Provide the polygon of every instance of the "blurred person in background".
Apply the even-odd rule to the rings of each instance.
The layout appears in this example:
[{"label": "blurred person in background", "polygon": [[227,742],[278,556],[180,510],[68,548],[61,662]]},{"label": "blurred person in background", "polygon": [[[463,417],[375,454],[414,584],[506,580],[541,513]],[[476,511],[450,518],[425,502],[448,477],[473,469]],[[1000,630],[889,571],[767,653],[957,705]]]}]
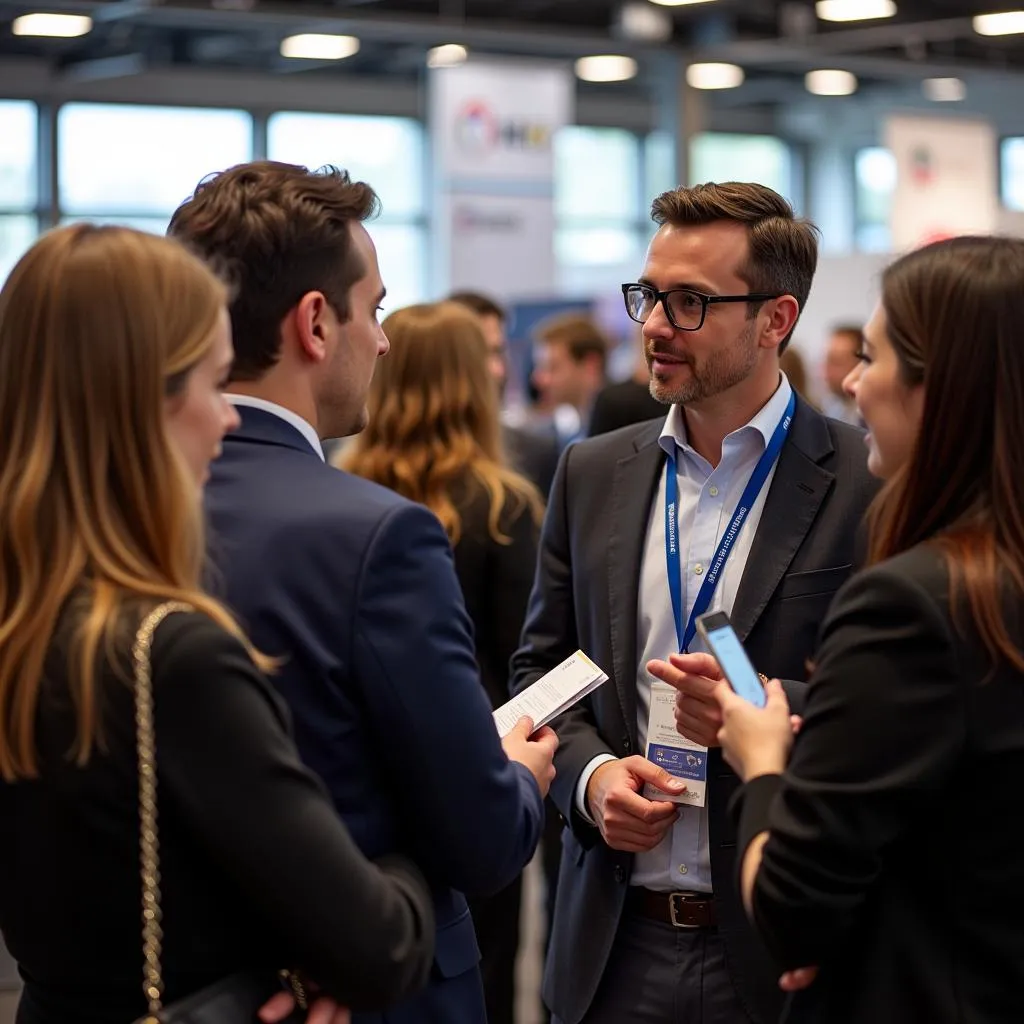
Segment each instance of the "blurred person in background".
[{"label": "blurred person in background", "polygon": [[[922,248],[896,261],[882,274],[881,303],[866,327],[860,362],[846,386],[868,428],[867,466],[885,485],[869,514],[870,566],[842,587],[826,617],[799,733],[793,738],[785,695],[779,683],[769,683],[767,708],[757,709],[718,684],[724,754],[745,783],[737,802],[743,899],[751,920],[777,961],[787,990],[796,991],[787,1019],[826,1024],[939,1024],[1024,1021],[1024,863],[1014,822],[1024,817],[1024,586],[1024,349],[1019,342],[1024,313],[1024,242],[1015,238],[963,237]],[[717,667],[673,659],[679,667],[720,677]]]},{"label": "blurred person in background", "polygon": [[[546,499],[557,466],[559,449],[556,438],[550,433],[532,429],[528,426],[502,422],[501,427],[503,446],[510,465],[529,479]],[[509,370],[508,346],[506,334],[507,315],[503,307],[490,297],[477,292],[460,291],[452,294],[450,299],[475,313],[480,319],[487,346],[487,368],[498,390],[499,400],[499,414],[505,402]]]},{"label": "blurred person in background", "polygon": [[[332,996],[361,1010],[395,1003],[425,983],[432,961],[434,926],[429,892],[416,868],[393,857],[373,866],[361,856],[318,779],[298,759],[283,703],[259,669],[269,662],[254,651],[231,615],[199,584],[204,553],[200,491],[224,435],[239,419],[222,394],[233,356],[225,285],[175,242],[121,228],[75,225],[45,235],[18,263],[0,294],[0,750],[0,927],[24,981],[18,1024],[126,1024],[145,1013],[140,865],[140,772],[144,751],[137,738],[132,647],[141,623],[168,600],[181,603],[156,629],[149,659],[151,687],[137,699],[153,709],[157,790],[161,999],[170,1011],[185,996],[208,1000],[207,986],[223,983],[238,1020],[249,1020],[279,985],[277,968],[300,967]],[[349,1018],[325,998],[309,1017],[320,1024]],[[282,993],[260,1015],[264,1021],[283,1019],[291,1000]]]},{"label": "blurred person in background", "polygon": [[359,1015],[356,1024],[478,1024],[485,1014],[476,938],[464,893],[490,893],[513,883],[534,854],[543,823],[543,800],[553,775],[554,734],[525,720],[500,742],[477,669],[471,624],[453,564],[449,539],[434,513],[386,488],[325,465],[322,439],[357,434],[367,426],[370,382],[389,346],[378,317],[385,294],[374,243],[364,224],[378,207],[374,190],[332,166],[313,172],[299,166],[261,160],[207,177],[173,216],[170,231],[212,261],[232,268],[235,287],[231,303],[235,356],[226,390],[241,419],[212,468],[205,502],[211,525],[210,551],[230,605],[249,627],[258,647],[282,662],[274,680],[292,708],[302,758],[322,777],[358,845],[369,853],[402,852],[423,869],[433,892],[437,928],[434,966],[425,989],[383,1015]]},{"label": "blurred person in background", "polygon": [[587,313],[569,312],[549,317],[538,325],[534,332],[536,360],[531,379],[537,389],[540,407],[552,417],[560,448],[577,439],[586,435],[595,399],[605,382],[606,365],[610,346],[608,338]]},{"label": "blurred person in background", "polygon": [[858,364],[858,354],[861,350],[863,335],[861,327],[857,325],[838,325],[831,331],[822,368],[825,390],[821,405],[823,413],[832,418],[855,425],[860,425],[860,418],[853,400],[844,388],[844,381]]},{"label": "blurred person in background", "polygon": [[[341,466],[352,474],[371,480],[427,507],[438,517],[452,544],[456,570],[473,627],[481,680],[495,709],[508,701],[509,660],[517,645],[532,584],[543,504],[536,487],[507,466],[501,450],[497,392],[490,386],[488,360],[494,357],[477,317],[455,301],[409,307],[389,315],[381,325],[390,343],[389,354],[375,373],[368,400],[368,425],[344,456]],[[514,1024],[515,963],[519,945],[521,877],[494,895],[469,900],[482,954],[482,969],[489,1024]]]},{"label": "blurred person in background", "polygon": [[632,342],[636,348],[633,372],[629,379],[606,384],[597,394],[590,417],[588,435],[595,436],[625,426],[655,418],[664,417],[664,406],[650,392],[650,372],[646,360],[642,329],[638,329]]},{"label": "blurred person in background", "polygon": [[810,404],[815,404],[808,390],[808,376],[804,359],[797,349],[790,345],[781,354],[779,360],[780,369],[787,377],[794,391]]}]

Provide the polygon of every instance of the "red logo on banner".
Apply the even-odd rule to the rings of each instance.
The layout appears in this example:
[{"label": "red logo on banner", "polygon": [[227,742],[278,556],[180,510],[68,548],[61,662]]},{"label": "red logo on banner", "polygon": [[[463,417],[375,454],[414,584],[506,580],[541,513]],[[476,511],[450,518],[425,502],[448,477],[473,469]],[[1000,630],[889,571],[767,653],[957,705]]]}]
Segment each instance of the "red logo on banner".
[{"label": "red logo on banner", "polygon": [[926,187],[933,183],[935,174],[930,150],[923,146],[918,146],[912,151],[910,161],[910,176],[915,185]]}]

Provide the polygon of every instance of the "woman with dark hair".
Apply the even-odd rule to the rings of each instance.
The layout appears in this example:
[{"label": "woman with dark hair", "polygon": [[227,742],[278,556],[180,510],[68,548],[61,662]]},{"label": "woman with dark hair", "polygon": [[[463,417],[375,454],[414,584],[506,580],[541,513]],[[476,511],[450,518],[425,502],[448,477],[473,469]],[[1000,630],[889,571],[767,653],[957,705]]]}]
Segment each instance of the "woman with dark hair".
[{"label": "woman with dark hair", "polygon": [[[795,992],[788,1018],[832,1024],[941,1024],[1024,1021],[1024,866],[1016,826],[1024,816],[1024,477],[1024,241],[965,237],[937,243],[903,257],[884,272],[880,306],[867,326],[860,365],[845,382],[867,426],[868,468],[886,483],[870,513],[870,565],[839,592],[826,619],[800,731],[794,739],[783,689],[773,680],[764,710],[742,700],[721,682],[716,690],[725,721],[719,735],[726,758],[745,782],[736,799],[742,892],[749,916],[784,972],[781,986]],[[658,673],[678,679],[680,671],[721,678],[711,659],[675,658]]]}]

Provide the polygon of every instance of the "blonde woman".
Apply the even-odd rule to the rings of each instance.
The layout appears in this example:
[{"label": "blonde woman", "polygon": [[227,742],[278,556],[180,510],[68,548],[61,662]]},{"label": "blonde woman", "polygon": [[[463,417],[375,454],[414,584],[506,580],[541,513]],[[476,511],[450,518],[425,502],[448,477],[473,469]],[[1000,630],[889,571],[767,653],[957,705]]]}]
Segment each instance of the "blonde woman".
[{"label": "blonde woman", "polygon": [[[225,979],[244,978],[251,1001],[218,1019],[249,1022],[276,986],[276,968],[299,967],[342,1004],[375,1009],[420,985],[431,965],[433,924],[429,899],[415,870],[401,863],[374,867],[360,856],[316,779],[298,761],[280,701],[256,665],[265,666],[226,611],[199,585],[204,548],[199,488],[226,432],[238,421],[220,390],[233,359],[225,287],[177,243],[123,229],[78,225],[45,235],[19,262],[0,294],[0,791],[0,928],[25,982],[18,1024],[124,1024],[144,1014],[140,865],[140,791],[132,646],[141,623],[155,607],[172,600],[193,609],[171,614],[156,629],[150,657],[156,746],[163,1001],[169,1008]],[[310,1022],[348,1019],[330,1000],[322,1000]],[[279,996],[263,1020],[280,1018]]]},{"label": "blonde woman", "polygon": [[[368,402],[368,426],[339,458],[340,467],[392,489],[432,510],[445,528],[453,547],[456,569],[474,629],[477,659],[483,683],[495,707],[508,700],[508,664],[519,638],[532,583],[543,504],[536,487],[506,466],[501,447],[497,389],[488,371],[488,350],[480,318],[454,301],[408,307],[389,316],[382,325],[391,349],[377,366]],[[482,954],[482,968],[489,1023],[501,1024],[512,1021],[514,962],[518,945],[519,879],[492,898],[470,900]]]}]

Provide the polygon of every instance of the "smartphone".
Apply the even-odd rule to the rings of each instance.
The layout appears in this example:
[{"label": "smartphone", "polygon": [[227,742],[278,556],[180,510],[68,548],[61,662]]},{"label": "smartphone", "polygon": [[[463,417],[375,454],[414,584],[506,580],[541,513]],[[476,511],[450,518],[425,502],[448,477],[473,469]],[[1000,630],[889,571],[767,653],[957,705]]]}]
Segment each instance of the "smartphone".
[{"label": "smartphone", "polygon": [[729,619],[725,612],[718,611],[698,617],[696,627],[711,654],[716,658],[728,683],[737,694],[759,707],[766,706],[766,696],[763,685]]}]

